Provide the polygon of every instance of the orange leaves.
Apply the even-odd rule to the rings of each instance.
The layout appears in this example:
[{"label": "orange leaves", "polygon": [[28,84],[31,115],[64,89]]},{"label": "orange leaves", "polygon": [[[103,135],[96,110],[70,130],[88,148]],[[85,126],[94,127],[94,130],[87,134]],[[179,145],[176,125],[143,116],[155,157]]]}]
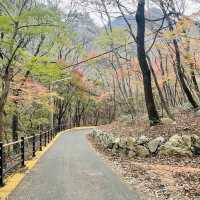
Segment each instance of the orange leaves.
[{"label": "orange leaves", "polygon": [[97,56],[97,53],[95,52],[88,52],[87,55],[87,59],[92,58]]},{"label": "orange leaves", "polygon": [[82,69],[79,67],[77,67],[74,69],[73,70],[74,75],[75,75],[79,78],[81,79],[85,77],[84,76]]},{"label": "orange leaves", "polygon": [[128,78],[126,77],[131,77],[141,72],[133,67],[130,68],[119,68],[117,71],[117,75],[114,76],[118,76],[119,81],[120,80]]},{"label": "orange leaves", "polygon": [[97,102],[101,102],[107,98],[109,95],[110,97],[110,93],[108,92],[102,92],[101,94],[96,97]]},{"label": "orange leaves", "polygon": [[141,73],[138,61],[136,58],[134,58],[130,61],[132,62],[126,62],[122,63],[120,67],[118,68],[114,74],[114,77],[120,80],[121,80],[125,79],[129,77],[133,77],[136,76],[137,78],[140,77]]},{"label": "orange leaves", "polygon": [[48,90],[45,86],[40,83],[29,78],[30,79],[24,80],[22,79],[21,81],[17,80],[13,86],[13,94],[9,96],[9,99],[16,102],[25,102],[25,101],[29,103],[36,102],[40,104],[45,103],[49,95],[49,91]]},{"label": "orange leaves", "polygon": [[28,79],[25,83],[23,89],[22,87],[24,94],[27,94],[29,96],[34,96],[34,98],[37,98],[37,96],[41,96],[48,92],[47,88],[42,85],[41,83],[34,81],[30,79]]},{"label": "orange leaves", "polygon": [[73,68],[72,74],[72,78],[73,76],[71,83],[74,87],[75,85],[76,90],[80,93],[85,96],[88,96],[86,95],[90,93],[94,93],[96,92],[96,88],[95,83],[91,82],[93,81],[88,80],[88,78],[84,73],[82,69],[83,68],[77,67],[74,70]]},{"label": "orange leaves", "polygon": [[58,59],[56,63],[58,64],[56,65],[62,66],[63,66],[63,67],[68,65],[64,59]]}]

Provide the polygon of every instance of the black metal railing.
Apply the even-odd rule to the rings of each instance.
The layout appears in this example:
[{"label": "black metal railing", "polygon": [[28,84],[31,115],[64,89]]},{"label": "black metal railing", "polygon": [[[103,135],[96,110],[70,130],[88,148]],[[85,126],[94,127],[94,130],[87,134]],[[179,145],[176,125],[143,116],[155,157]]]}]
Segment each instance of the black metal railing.
[{"label": "black metal railing", "polygon": [[62,126],[62,129],[60,127],[53,130],[48,131],[40,133],[41,134],[35,134],[31,136],[27,137],[21,137],[21,139],[17,141],[5,144],[1,142],[0,143],[0,187],[4,186],[5,184],[4,180],[7,175],[14,172],[19,168],[21,167],[25,167],[25,161],[29,160],[35,157],[37,151],[42,151],[43,147],[48,145],[47,144],[57,135],[57,133],[61,130],[64,130],[65,126]]}]

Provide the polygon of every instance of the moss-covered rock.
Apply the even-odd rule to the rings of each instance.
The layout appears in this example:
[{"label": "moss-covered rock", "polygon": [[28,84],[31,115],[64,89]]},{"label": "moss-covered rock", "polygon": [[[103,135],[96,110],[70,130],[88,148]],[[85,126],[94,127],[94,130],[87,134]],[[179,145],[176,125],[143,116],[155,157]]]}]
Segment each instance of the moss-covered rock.
[{"label": "moss-covered rock", "polygon": [[159,153],[159,155],[172,156],[190,156],[191,158],[192,154],[191,147],[187,146],[185,142],[182,137],[183,136],[175,135],[171,137],[165,144],[161,145]]}]

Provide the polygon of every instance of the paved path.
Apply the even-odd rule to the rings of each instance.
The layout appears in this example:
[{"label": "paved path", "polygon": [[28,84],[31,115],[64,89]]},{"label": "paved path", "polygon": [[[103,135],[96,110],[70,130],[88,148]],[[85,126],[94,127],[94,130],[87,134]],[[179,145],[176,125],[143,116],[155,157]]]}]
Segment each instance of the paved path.
[{"label": "paved path", "polygon": [[139,200],[139,197],[128,189],[127,186],[122,183],[96,154],[87,143],[86,136],[83,132],[87,134],[88,130],[77,130],[70,134],[63,134],[45,154],[38,163],[33,170],[31,170],[11,195],[10,194],[9,200]]}]

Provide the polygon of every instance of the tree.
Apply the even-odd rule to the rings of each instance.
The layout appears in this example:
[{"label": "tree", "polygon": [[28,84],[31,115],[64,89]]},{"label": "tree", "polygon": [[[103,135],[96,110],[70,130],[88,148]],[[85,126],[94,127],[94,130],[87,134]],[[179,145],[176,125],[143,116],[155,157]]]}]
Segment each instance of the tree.
[{"label": "tree", "polygon": [[138,58],[143,77],[143,81],[145,97],[146,104],[149,118],[151,125],[156,125],[154,124],[160,123],[160,119],[157,111],[156,108],[152,91],[151,74],[147,61],[145,49],[145,13],[144,15],[145,7],[145,0],[139,0],[136,14],[137,28],[137,48]]},{"label": "tree", "polygon": [[[37,1],[34,2],[29,0],[15,1],[6,0],[0,2],[1,16],[0,14],[1,37],[0,43],[1,45],[0,49],[1,55],[0,61],[1,75],[1,82],[0,107],[0,140],[3,141],[4,131],[4,116],[5,108],[14,78],[19,74],[24,74],[21,85],[29,77],[33,75],[36,71],[46,73],[51,73],[58,69],[57,63],[52,64],[48,64],[54,54],[52,47],[59,43],[55,39],[59,37],[60,33],[66,32],[62,19],[62,16],[60,12],[54,9],[53,10],[46,5]],[[17,115],[13,115],[13,134],[16,135],[17,123]],[[18,97],[20,88],[17,88],[14,92]],[[53,42],[49,42],[51,37]]]},{"label": "tree", "polygon": [[[183,69],[181,65],[181,58],[178,41],[175,38],[172,40],[174,47],[176,59],[176,67],[177,71],[181,86],[186,95],[189,102],[190,102],[194,109],[196,109],[199,107],[192,94],[187,85],[185,80],[184,79],[184,73]],[[176,25],[176,21],[170,18],[170,13],[167,12],[171,12],[173,13],[173,17],[177,18],[179,20],[181,13],[178,11],[176,11],[175,3],[173,0],[168,4],[167,2],[167,4],[162,0],[160,0],[160,6],[167,21],[169,29],[169,31],[173,32],[174,30],[174,25],[173,27],[174,22]]]}]

